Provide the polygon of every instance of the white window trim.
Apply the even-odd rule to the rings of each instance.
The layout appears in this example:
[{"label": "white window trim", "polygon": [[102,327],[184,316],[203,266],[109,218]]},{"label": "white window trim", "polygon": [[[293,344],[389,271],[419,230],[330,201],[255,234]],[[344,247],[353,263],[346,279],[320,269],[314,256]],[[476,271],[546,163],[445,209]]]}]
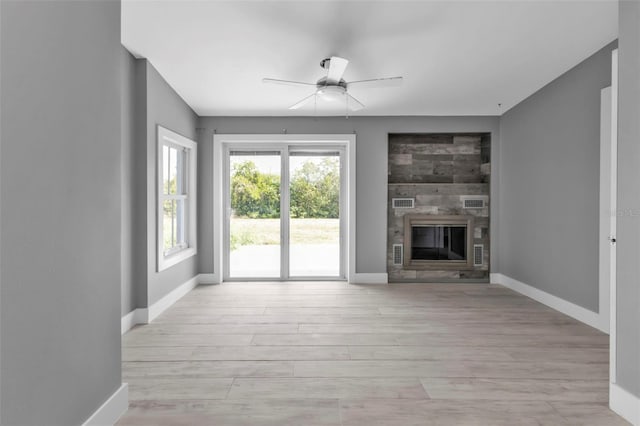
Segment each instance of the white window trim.
[{"label": "white window trim", "polygon": [[[197,144],[193,141],[168,129],[157,125],[157,158],[156,191],[157,229],[156,235],[157,257],[157,268],[158,272],[165,270],[197,254]],[[162,206],[163,196],[163,146],[167,144],[187,148],[189,154],[187,159],[188,169],[187,181],[188,209],[185,227],[188,246],[165,256],[163,244],[163,210]]]}]

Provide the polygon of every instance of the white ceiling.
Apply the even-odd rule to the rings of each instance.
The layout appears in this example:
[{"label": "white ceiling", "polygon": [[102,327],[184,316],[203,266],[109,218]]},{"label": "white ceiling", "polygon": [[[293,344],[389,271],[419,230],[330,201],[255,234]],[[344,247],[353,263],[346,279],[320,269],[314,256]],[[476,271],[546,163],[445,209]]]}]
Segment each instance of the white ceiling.
[{"label": "white ceiling", "polygon": [[[402,75],[406,79],[401,87],[350,90],[367,108],[352,115],[492,115],[501,114],[617,37],[617,1],[546,1],[288,1],[244,1],[124,0],[122,7],[122,43],[136,56],[148,58],[168,82],[199,115],[252,116],[313,115],[314,110],[289,111],[288,107],[313,92],[313,88],[266,85],[260,81],[264,77],[314,82],[327,72],[318,66],[321,59],[333,55],[349,59],[350,63],[344,76],[347,81]],[[343,107],[332,111],[322,111],[322,115],[344,115]]]}]

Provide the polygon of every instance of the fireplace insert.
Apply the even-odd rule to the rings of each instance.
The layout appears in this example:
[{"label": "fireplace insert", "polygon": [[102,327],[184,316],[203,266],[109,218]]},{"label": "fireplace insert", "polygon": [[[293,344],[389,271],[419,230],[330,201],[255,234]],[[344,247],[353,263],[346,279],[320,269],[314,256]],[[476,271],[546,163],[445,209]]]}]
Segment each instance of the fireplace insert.
[{"label": "fireplace insert", "polygon": [[410,269],[473,269],[472,253],[473,235],[473,216],[468,216],[405,215],[404,267]]}]

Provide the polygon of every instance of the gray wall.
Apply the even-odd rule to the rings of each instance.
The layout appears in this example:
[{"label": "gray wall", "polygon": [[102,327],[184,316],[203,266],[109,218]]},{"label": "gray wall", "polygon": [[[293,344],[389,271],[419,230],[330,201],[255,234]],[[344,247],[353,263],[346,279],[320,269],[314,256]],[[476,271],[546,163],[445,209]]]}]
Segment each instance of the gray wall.
[{"label": "gray wall", "polygon": [[[147,171],[146,165],[147,151],[147,73],[146,60],[135,60],[134,73],[134,103],[133,132],[135,136],[133,154],[135,158],[133,161],[135,170],[132,181],[127,182],[130,186],[135,188],[135,204],[132,208],[134,225],[134,255],[136,259],[133,274],[136,280],[133,284],[135,288],[134,294],[136,303],[135,307],[148,307],[147,270]],[[129,312],[122,311],[123,315]]]},{"label": "gray wall", "polygon": [[640,179],[640,79],[640,1],[620,1],[619,6],[619,79],[618,144],[618,207],[619,213],[617,221],[617,361],[617,383],[628,391],[640,397],[640,286],[638,282],[640,275],[640,194],[638,190]]},{"label": "gray wall", "polygon": [[0,245],[2,294],[0,326],[1,342],[1,423],[9,425],[72,425],[84,422],[121,385],[120,288],[121,149],[120,142],[120,3],[116,1],[85,2],[73,1],[1,1],[1,78],[2,156],[0,162],[0,197],[2,208]]},{"label": "gray wall", "polygon": [[136,60],[126,49],[122,48],[122,81],[121,104],[121,165],[122,175],[121,236],[121,262],[122,314],[126,314],[136,308],[136,282],[140,282],[140,253],[136,249],[136,234],[139,227],[136,219],[136,215],[140,208],[144,209],[145,205],[140,205],[139,180],[136,179],[137,175],[136,148],[136,91]]},{"label": "gray wall", "polygon": [[600,91],[611,84],[611,52],[616,44],[611,43],[504,114],[500,119],[501,139],[499,186],[499,235],[497,256],[500,260],[498,272],[593,311],[598,311],[599,148],[600,138]]},{"label": "gray wall", "polygon": [[192,257],[159,273],[157,271],[156,222],[157,222],[156,209],[157,197],[156,193],[157,133],[156,125],[160,125],[193,140],[197,140],[196,131],[198,117],[193,111],[168,84],[151,64],[145,60],[146,68],[146,83],[147,162],[147,178],[148,188],[155,188],[151,191],[147,190],[147,235],[154,237],[147,239],[147,296],[149,305],[154,303],[177,287],[198,274],[198,255]]},{"label": "gray wall", "polygon": [[166,82],[147,59],[136,59],[126,50],[122,49],[123,60],[121,70],[123,77],[122,97],[123,113],[122,145],[123,183],[122,230],[123,236],[122,253],[123,261],[121,314],[125,315],[136,308],[145,308],[151,305],[185,282],[197,275],[198,257],[194,256],[162,272],[157,272],[156,223],[157,124],[190,138],[196,140],[197,115]]},{"label": "gray wall", "polygon": [[352,117],[348,119],[341,117],[204,117],[200,119],[199,168],[200,203],[199,208],[199,241],[200,273],[213,273],[213,193],[212,176],[213,136],[214,128],[219,134],[238,133],[277,134],[286,129],[289,134],[357,133],[356,156],[356,214],[357,218],[356,241],[356,273],[386,273],[387,207],[387,179],[388,133],[415,132],[491,132],[493,141],[499,141],[499,130],[498,117]]},{"label": "gray wall", "polygon": [[147,125],[146,120],[147,112],[147,68],[145,60],[134,58],[126,49],[122,47],[122,91],[121,95],[122,105],[122,231],[122,295],[121,314],[125,315],[138,307],[147,307],[147,176],[146,164],[147,152]]}]

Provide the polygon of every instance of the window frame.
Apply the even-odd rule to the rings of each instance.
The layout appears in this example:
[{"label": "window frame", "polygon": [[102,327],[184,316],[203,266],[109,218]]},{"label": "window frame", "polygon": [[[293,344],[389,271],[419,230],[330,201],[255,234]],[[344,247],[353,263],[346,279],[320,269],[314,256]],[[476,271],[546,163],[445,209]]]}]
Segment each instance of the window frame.
[{"label": "window frame", "polygon": [[[156,216],[157,220],[156,233],[157,265],[157,272],[165,270],[197,254],[197,143],[177,133],[158,125],[157,132],[156,203]],[[164,212],[163,205],[166,200],[180,200],[184,200],[185,215],[183,215],[184,225],[185,243],[183,247],[176,247],[166,252],[164,248]],[[183,194],[168,195],[164,193],[164,151],[165,147],[182,149],[185,153],[184,169],[180,173],[184,182]]]}]

